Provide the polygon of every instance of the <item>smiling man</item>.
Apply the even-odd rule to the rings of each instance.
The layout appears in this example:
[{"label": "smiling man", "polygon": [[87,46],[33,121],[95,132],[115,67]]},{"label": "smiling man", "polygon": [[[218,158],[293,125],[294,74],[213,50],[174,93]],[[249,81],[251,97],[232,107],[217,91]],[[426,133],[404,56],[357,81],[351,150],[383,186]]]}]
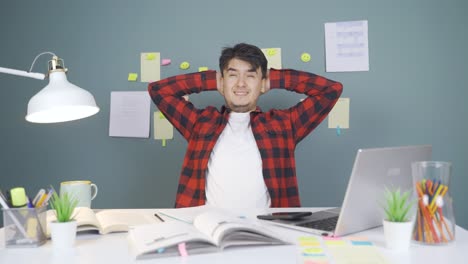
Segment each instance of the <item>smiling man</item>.
[{"label": "smiling man", "polygon": [[[182,167],[176,199],[175,207],[186,207],[207,204],[225,208],[299,207],[300,203],[296,175],[294,150],[297,144],[315,128],[325,118],[341,95],[343,85],[315,74],[289,69],[267,69],[267,61],[262,51],[257,46],[241,43],[232,47],[224,48],[219,60],[220,73],[213,70],[170,77],[150,84],[148,88],[152,100],[189,143]],[[274,89],[283,89],[302,94],[307,96],[303,101],[288,109],[272,109],[264,113],[256,106],[259,96],[269,91],[270,87]],[[211,106],[204,109],[198,109],[182,97],[187,94],[218,90],[225,100],[225,105],[220,110]]]}]

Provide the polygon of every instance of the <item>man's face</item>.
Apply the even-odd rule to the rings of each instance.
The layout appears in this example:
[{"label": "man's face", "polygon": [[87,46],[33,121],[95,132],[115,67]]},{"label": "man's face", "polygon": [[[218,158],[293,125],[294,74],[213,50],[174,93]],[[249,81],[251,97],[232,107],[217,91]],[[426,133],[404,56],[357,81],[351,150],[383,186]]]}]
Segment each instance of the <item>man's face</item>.
[{"label": "man's face", "polygon": [[257,102],[259,95],[264,92],[266,79],[262,79],[261,68],[255,69],[247,62],[234,58],[229,62],[227,67],[223,71],[223,75],[218,82],[218,90],[224,97],[227,105],[233,112],[249,112],[256,109]]}]

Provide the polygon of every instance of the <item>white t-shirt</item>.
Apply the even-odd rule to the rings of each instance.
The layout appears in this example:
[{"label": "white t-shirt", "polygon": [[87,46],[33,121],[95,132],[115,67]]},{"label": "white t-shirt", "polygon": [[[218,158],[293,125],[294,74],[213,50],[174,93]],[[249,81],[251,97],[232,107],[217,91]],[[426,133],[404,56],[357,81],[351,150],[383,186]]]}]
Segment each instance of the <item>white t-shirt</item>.
[{"label": "white t-shirt", "polygon": [[207,173],[206,188],[206,204],[224,208],[265,208],[270,207],[271,202],[269,194],[263,178],[261,156],[250,125],[250,113],[237,113],[231,112],[228,123],[221,134],[210,156]]}]

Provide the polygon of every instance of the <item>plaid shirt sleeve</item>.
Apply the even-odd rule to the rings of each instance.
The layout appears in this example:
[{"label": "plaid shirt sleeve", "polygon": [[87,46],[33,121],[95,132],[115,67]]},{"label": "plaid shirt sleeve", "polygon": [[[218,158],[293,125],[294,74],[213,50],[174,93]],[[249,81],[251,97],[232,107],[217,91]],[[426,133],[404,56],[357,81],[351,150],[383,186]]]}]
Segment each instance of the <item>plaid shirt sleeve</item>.
[{"label": "plaid shirt sleeve", "polygon": [[299,193],[296,174],[295,153],[296,145],[315,128],[319,125],[336,103],[342,92],[342,84],[311,73],[287,69],[277,70],[272,68],[269,75],[271,88],[275,89],[280,88],[307,95],[305,99],[288,109],[281,110],[273,109],[267,112],[260,118],[254,119],[253,127],[262,158],[263,168],[263,175],[270,194],[272,207],[300,207]]},{"label": "plaid shirt sleeve", "polygon": [[185,100],[182,96],[194,93],[199,93],[202,91],[212,91],[217,89],[216,80],[216,71],[212,70],[206,71],[174,76],[149,84],[148,89],[150,96],[158,108],[182,135],[186,139],[188,140],[191,134],[193,128],[201,111],[195,108],[192,103]]},{"label": "plaid shirt sleeve", "polygon": [[339,98],[342,92],[342,84],[312,73],[287,69],[280,70],[270,69],[270,86],[272,89],[279,88],[283,88],[287,90],[307,95],[303,101],[285,111],[289,114],[290,121],[293,130],[296,145],[300,141],[319,125],[331,110]]}]

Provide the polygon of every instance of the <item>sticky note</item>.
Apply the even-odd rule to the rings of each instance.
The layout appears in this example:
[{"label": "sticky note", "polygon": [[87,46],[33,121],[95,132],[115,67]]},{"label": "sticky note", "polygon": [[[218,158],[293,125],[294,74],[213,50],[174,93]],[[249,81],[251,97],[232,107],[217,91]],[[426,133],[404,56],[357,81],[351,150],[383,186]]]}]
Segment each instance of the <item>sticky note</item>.
[{"label": "sticky note", "polygon": [[267,49],[267,54],[268,56],[272,56],[276,55],[277,51],[275,49],[271,48],[269,49]]},{"label": "sticky note", "polygon": [[359,246],[371,246],[373,245],[372,242],[368,241],[351,241],[352,245]]},{"label": "sticky note", "polygon": [[179,67],[181,68],[179,69],[186,70],[190,68],[190,63],[186,61],[185,61],[181,63]]},{"label": "sticky note", "polygon": [[162,65],[164,66],[172,64],[171,63],[171,59],[169,59],[165,58],[167,59],[162,59],[161,64]]},{"label": "sticky note", "polygon": [[160,53],[157,53],[153,52],[151,53],[141,53],[140,64],[141,69],[140,67],[141,74],[140,81],[143,82],[149,82],[156,81],[160,80]]},{"label": "sticky note", "polygon": [[[173,127],[170,123],[160,111],[158,111],[154,113],[154,139],[165,140],[174,138],[173,137]],[[164,141],[163,144],[165,143]]]},{"label": "sticky note", "polygon": [[369,241],[368,237],[362,236],[348,236],[347,235],[346,240],[353,241]]},{"label": "sticky note", "polygon": [[327,246],[344,246],[346,245],[346,241],[340,240],[326,240],[325,243]]},{"label": "sticky note", "polygon": [[266,49],[262,49],[262,51],[267,59],[268,63],[268,66],[266,67],[271,68],[280,69],[282,68],[281,55],[281,48],[264,48]]},{"label": "sticky note", "polygon": [[304,259],[303,264],[329,264],[330,262],[329,263],[328,259],[324,258],[319,258],[321,259],[314,258],[310,259],[306,258],[308,259]]},{"label": "sticky note", "polygon": [[200,72],[204,71],[208,71],[208,67],[206,67],[202,66],[204,67],[199,67],[198,70]]},{"label": "sticky note", "polygon": [[307,247],[309,248],[305,248],[301,251],[305,254],[323,254],[324,252],[323,248],[319,247]]},{"label": "sticky note", "polygon": [[136,73],[129,73],[128,76],[128,81],[136,81],[138,77],[138,74]]},{"label": "sticky note", "polygon": [[333,108],[330,112],[328,116],[328,128],[332,128],[335,129],[338,127],[341,129],[345,129],[349,128],[349,116],[350,102],[350,98],[339,98],[337,102]]},{"label": "sticky note", "polygon": [[316,237],[310,236],[306,236],[304,237],[299,237],[298,240],[301,241],[312,241],[319,242],[318,238]]},{"label": "sticky note", "polygon": [[311,59],[311,55],[308,53],[305,52],[301,54],[301,61],[305,62],[309,62]]},{"label": "sticky note", "polygon": [[316,241],[300,241],[299,244],[299,246],[303,246],[301,247],[308,246],[320,246],[320,242]]},{"label": "sticky note", "polygon": [[149,60],[155,60],[156,58],[156,53],[146,53],[146,59]]}]

